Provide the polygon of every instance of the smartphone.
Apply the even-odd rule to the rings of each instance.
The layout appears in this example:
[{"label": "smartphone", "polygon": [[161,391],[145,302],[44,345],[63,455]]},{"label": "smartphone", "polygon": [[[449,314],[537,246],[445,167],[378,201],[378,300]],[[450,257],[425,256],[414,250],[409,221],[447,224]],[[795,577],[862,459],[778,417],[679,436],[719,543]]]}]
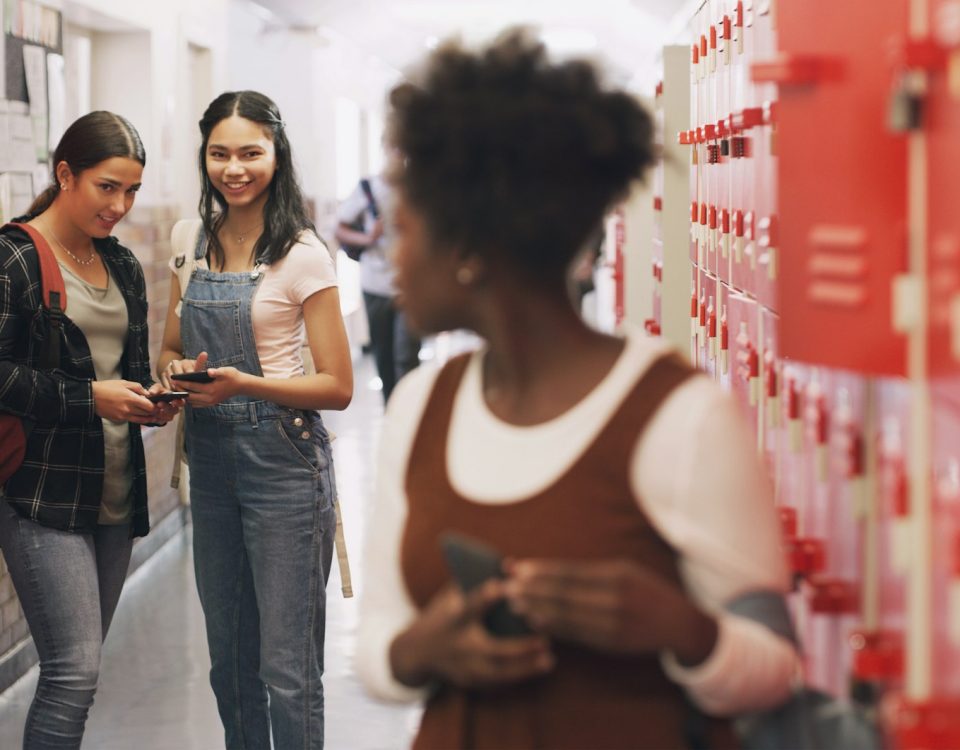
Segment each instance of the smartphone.
[{"label": "smartphone", "polygon": [[[440,536],[440,543],[449,571],[463,592],[469,592],[490,578],[503,578],[502,557],[496,550],[472,538],[453,532],[446,532]],[[500,600],[491,606],[486,612],[483,618],[484,625],[491,634],[498,637],[506,637],[526,635],[533,632],[523,618],[511,611],[506,600]]]},{"label": "smartphone", "polygon": [[189,395],[189,391],[172,391],[164,393],[151,394],[146,397],[153,403],[168,402],[181,399],[186,399]]},{"label": "smartphone", "polygon": [[173,373],[169,375],[170,379],[186,382],[203,383],[208,383],[213,382],[214,378],[209,375],[205,369],[201,371],[178,373]]}]

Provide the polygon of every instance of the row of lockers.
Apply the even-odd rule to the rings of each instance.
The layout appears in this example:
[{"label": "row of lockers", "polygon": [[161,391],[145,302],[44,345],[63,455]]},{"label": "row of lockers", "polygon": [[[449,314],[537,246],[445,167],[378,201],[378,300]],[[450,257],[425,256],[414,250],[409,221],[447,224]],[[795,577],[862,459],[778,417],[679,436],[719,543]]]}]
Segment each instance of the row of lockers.
[{"label": "row of lockers", "polygon": [[[960,336],[960,214],[951,208],[959,196],[949,173],[960,157],[960,4],[955,0],[742,0],[706,0],[690,23],[684,70],[668,67],[656,93],[664,146],[678,146],[689,167],[686,195],[669,190],[666,160],[654,177],[653,298],[647,330],[655,336],[670,327],[670,315],[688,318],[690,358],[732,393],[756,429],[757,446],[770,472],[783,525],[784,549],[796,583],[791,605],[804,646],[808,682],[871,708],[895,748],[960,748],[960,376]],[[683,292],[662,282],[670,273],[687,275],[689,305],[668,298]],[[682,124],[665,109],[683,103]]]}]

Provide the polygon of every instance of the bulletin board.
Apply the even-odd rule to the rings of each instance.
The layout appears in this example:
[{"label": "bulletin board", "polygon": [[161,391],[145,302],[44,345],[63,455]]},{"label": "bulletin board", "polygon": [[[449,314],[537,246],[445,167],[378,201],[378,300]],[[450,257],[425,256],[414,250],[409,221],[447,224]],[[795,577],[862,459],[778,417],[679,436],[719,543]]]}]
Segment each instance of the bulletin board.
[{"label": "bulletin board", "polygon": [[2,0],[0,7],[3,29],[0,80],[4,81],[3,97],[0,101],[0,221],[6,221],[25,210],[33,199],[50,182],[49,167],[52,134],[61,135],[63,127],[64,92],[63,21],[61,12],[34,0]]}]

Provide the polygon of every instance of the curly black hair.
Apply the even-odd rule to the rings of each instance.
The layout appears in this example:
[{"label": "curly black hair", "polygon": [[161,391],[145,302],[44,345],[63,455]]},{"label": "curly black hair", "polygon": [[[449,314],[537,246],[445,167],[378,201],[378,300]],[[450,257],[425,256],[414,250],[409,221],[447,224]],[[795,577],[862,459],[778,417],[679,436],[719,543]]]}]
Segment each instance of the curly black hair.
[{"label": "curly black hair", "polygon": [[654,160],[652,119],[636,100],[624,92],[605,89],[594,66],[585,60],[551,63],[543,46],[522,29],[513,29],[479,52],[470,52],[455,43],[444,44],[432,54],[418,77],[391,90],[387,138],[400,157],[390,176],[410,204],[424,216],[432,244],[503,261],[534,278],[564,270],[600,224],[605,211],[626,195],[630,185]]}]

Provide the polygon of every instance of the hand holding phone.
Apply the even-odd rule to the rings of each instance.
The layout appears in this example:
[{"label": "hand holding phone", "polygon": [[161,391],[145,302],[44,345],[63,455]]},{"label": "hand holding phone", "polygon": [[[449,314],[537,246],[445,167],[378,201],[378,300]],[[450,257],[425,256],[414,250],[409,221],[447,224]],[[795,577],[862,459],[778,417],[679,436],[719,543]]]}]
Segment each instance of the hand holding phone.
[{"label": "hand holding phone", "polygon": [[[450,572],[462,591],[469,592],[491,578],[503,578],[502,558],[496,550],[466,536],[452,532],[447,532],[440,536],[440,543]],[[483,622],[488,632],[497,637],[506,637],[527,635],[533,632],[523,618],[511,611],[506,600],[499,600],[484,613]]]},{"label": "hand holding phone", "polygon": [[210,376],[206,370],[198,370],[200,371],[177,373],[172,373],[169,375],[170,379],[183,382],[204,383],[210,383],[214,381],[214,378]]},{"label": "hand holding phone", "polygon": [[188,391],[168,391],[170,392],[150,394],[146,396],[152,403],[168,403],[177,400],[185,399],[190,395]]}]

